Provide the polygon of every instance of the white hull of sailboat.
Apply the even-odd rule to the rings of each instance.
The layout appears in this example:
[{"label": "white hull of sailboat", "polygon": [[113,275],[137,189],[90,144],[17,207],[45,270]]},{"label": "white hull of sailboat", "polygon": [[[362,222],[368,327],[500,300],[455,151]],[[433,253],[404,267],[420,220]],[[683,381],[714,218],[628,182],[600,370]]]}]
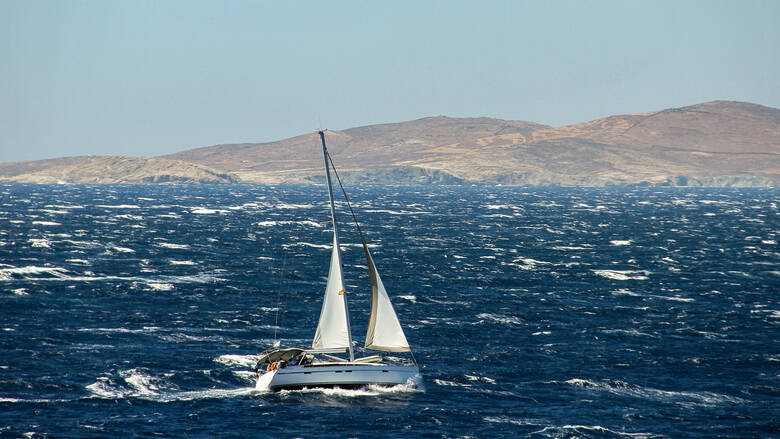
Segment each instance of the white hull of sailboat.
[{"label": "white hull of sailboat", "polygon": [[420,378],[419,369],[415,366],[409,366],[382,364],[343,363],[324,363],[304,366],[289,366],[259,375],[257,383],[257,389],[267,389],[272,391],[301,389],[306,388],[357,388],[369,385],[390,386],[404,384],[408,382],[417,383]]}]

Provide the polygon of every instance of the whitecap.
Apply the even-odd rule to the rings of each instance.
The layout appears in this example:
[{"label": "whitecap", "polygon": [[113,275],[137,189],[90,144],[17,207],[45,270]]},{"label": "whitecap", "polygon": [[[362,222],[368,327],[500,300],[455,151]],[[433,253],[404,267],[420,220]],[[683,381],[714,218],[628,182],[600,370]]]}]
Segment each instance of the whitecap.
[{"label": "whitecap", "polygon": [[472,387],[472,385],[471,384],[463,383],[459,383],[452,381],[438,379],[434,379],[434,381],[437,385],[449,387]]},{"label": "whitecap", "polygon": [[157,291],[169,291],[174,289],[174,285],[170,283],[156,282],[149,281],[151,282],[147,282],[147,286],[152,290]]},{"label": "whitecap", "polygon": [[603,269],[601,270],[592,270],[596,275],[615,280],[644,280],[648,279],[647,274],[650,274],[646,271],[618,270],[609,270]]},{"label": "whitecap", "polygon": [[12,280],[20,276],[24,279],[33,279],[26,275],[35,274],[47,274],[59,279],[68,279],[67,270],[59,267],[49,267],[27,266],[25,267],[18,267],[4,268],[0,269],[0,280]]},{"label": "whitecap", "polygon": [[213,359],[213,361],[227,366],[234,367],[239,367],[248,368],[253,367],[256,363],[258,359],[258,355],[249,355],[229,354],[225,354]]},{"label": "whitecap", "polygon": [[494,423],[506,423],[521,426],[526,426],[531,425],[535,426],[537,425],[541,425],[541,422],[537,420],[517,419],[506,416],[490,416],[482,418],[484,421]]},{"label": "whitecap", "polygon": [[153,376],[138,368],[118,372],[122,383],[115,380],[110,376],[98,377],[95,382],[84,387],[92,394],[92,397],[107,399],[113,399],[136,398],[161,402],[187,401],[205,399],[229,398],[254,393],[254,388],[215,389],[193,390],[183,391],[167,380],[172,374],[168,373],[161,376]]},{"label": "whitecap", "polygon": [[634,397],[641,399],[647,399],[676,404],[684,406],[711,406],[727,404],[741,404],[749,402],[742,398],[710,392],[670,391],[635,385],[622,381],[616,380],[612,380],[601,382],[596,382],[586,379],[574,378],[563,382],[566,384],[591,390],[598,391],[602,391],[618,395]]},{"label": "whitecap", "polygon": [[174,249],[186,249],[190,248],[190,246],[186,244],[179,244],[164,242],[161,242],[154,244],[160,247]]},{"label": "whitecap", "polygon": [[613,294],[625,295],[630,296],[638,297],[641,295],[630,290],[625,288],[622,288],[617,290],[613,291]]},{"label": "whitecap", "polygon": [[[317,244],[305,242],[297,242],[299,243],[289,244],[282,246],[286,248],[292,246],[303,246],[315,248],[331,249],[333,245],[321,244]],[[346,246],[342,244],[340,247],[343,248]]]},{"label": "whitecap", "polygon": [[33,225],[52,226],[59,226],[62,224],[61,223],[50,221],[43,221],[37,220],[32,222]]},{"label": "whitecap", "polygon": [[122,205],[97,205],[96,207],[111,209],[140,209],[140,206],[136,205],[124,204],[120,204]]},{"label": "whitecap", "polygon": [[365,209],[364,212],[379,213],[384,213],[394,215],[405,215],[426,214],[430,214],[430,211],[404,211],[406,210],[397,211],[385,209]]},{"label": "whitecap", "polygon": [[215,214],[220,213],[220,214],[229,212],[228,210],[218,209],[199,208],[195,208],[191,210],[192,215],[193,214]]},{"label": "whitecap", "polygon": [[555,247],[551,247],[551,249],[556,250],[564,251],[575,250],[586,250],[590,248],[590,246],[553,246]]},{"label": "whitecap", "polygon": [[50,248],[51,244],[51,241],[45,238],[31,238],[27,241],[31,243],[32,247],[46,248]]},{"label": "whitecap", "polygon": [[129,248],[118,246],[111,246],[110,249],[111,249],[118,252],[125,253],[135,253],[135,250]]},{"label": "whitecap", "polygon": [[196,265],[196,263],[192,261],[188,260],[169,260],[170,264],[175,265],[182,265],[191,266]]},{"label": "whitecap", "polygon": [[315,206],[311,204],[297,204],[279,203],[272,206],[278,209],[307,209],[312,208]]},{"label": "whitecap", "polygon": [[[408,379],[407,382],[393,386],[368,385],[364,387],[356,389],[328,388],[306,388],[299,390],[283,390],[279,392],[280,396],[285,397],[291,394],[308,393],[316,393],[331,397],[343,397],[347,398],[360,397],[375,396],[392,393],[399,393],[420,392],[425,390],[419,376]],[[268,383],[272,379],[273,373],[266,373],[259,378],[255,389],[259,391],[268,391]]]},{"label": "whitecap", "polygon": [[463,376],[470,381],[482,381],[491,384],[496,384],[496,380],[493,379],[488,377],[471,375],[467,374]]},{"label": "whitecap", "polygon": [[610,243],[611,245],[616,246],[626,246],[631,244],[632,242],[632,240],[611,240]]},{"label": "whitecap", "polygon": [[476,317],[480,319],[485,319],[495,321],[501,323],[507,324],[522,325],[522,323],[517,317],[513,316],[507,316],[499,314],[487,313],[479,313]]},{"label": "whitecap", "polygon": [[666,300],[684,302],[693,302],[696,300],[692,298],[681,297],[676,295],[674,296],[649,295],[648,295],[648,297],[649,297]]}]

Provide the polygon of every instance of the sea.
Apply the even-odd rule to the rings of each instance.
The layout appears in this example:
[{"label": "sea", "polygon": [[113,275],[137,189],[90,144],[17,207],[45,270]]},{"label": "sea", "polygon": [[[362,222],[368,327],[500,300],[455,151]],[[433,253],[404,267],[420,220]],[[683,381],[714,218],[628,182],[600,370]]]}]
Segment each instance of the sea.
[{"label": "sea", "polygon": [[[347,187],[349,197],[422,372],[422,386],[266,392],[255,388],[257,354],[275,345],[310,347],[320,311],[332,241],[327,192],[324,186],[52,185],[0,184],[0,438],[265,438],[780,438],[780,189],[615,188],[522,188],[474,186]],[[366,263],[346,203],[337,203],[352,331],[358,347],[362,346],[370,306]]]}]

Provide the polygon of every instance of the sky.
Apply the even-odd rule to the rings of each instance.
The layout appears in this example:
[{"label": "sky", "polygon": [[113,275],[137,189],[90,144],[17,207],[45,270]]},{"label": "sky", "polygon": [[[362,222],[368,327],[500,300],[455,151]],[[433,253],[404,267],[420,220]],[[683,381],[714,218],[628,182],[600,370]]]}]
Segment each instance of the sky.
[{"label": "sky", "polygon": [[780,108],[780,1],[663,1],[522,1],[206,1],[0,0],[0,163],[80,155],[156,156],[213,144],[275,141],[325,128],[340,129],[440,115],[455,117],[491,117],[561,126],[617,114],[646,112],[716,100],[739,100]]}]

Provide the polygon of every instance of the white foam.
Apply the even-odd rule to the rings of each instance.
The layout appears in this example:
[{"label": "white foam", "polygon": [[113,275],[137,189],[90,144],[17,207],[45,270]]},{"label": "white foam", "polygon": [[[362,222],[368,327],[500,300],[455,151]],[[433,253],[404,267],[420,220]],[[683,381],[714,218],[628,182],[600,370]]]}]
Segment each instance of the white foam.
[{"label": "white foam", "polygon": [[324,225],[311,220],[291,221],[284,221],[266,220],[268,221],[263,221],[253,224],[261,227],[270,227],[280,225],[290,225],[295,224],[320,228],[324,227]]},{"label": "white foam", "polygon": [[307,209],[312,208],[315,206],[311,204],[297,204],[280,203],[273,206],[278,209]]},{"label": "white foam", "polygon": [[218,357],[213,360],[214,361],[221,364],[232,367],[241,367],[246,368],[253,367],[256,363],[259,355],[246,355],[230,354],[226,354]]},{"label": "white foam", "polygon": [[536,435],[542,433],[551,434],[551,437],[572,437],[572,433],[578,437],[583,434],[589,437],[595,432],[604,433],[621,437],[625,437],[641,439],[648,439],[656,437],[665,437],[665,436],[648,433],[638,433],[617,431],[611,430],[599,425],[586,426],[588,425],[570,425],[556,426],[552,425],[544,427],[540,430],[530,433],[530,435]]},{"label": "white foam", "polygon": [[[298,243],[287,245],[284,247],[291,246],[303,246],[315,248],[331,249],[333,245],[321,244],[317,244],[305,242],[298,242]],[[345,247],[344,245],[340,245],[341,248]]]},{"label": "white foam", "polygon": [[596,391],[602,391],[618,395],[640,398],[672,403],[685,406],[711,406],[727,404],[742,404],[749,401],[738,397],[708,392],[668,391],[634,385],[621,381],[611,381],[598,383],[587,379],[573,378],[563,383]]},{"label": "white foam", "polygon": [[20,288],[12,290],[12,293],[19,296],[25,296],[29,295],[29,293],[26,289],[22,288]]},{"label": "white foam", "polygon": [[632,242],[632,240],[611,240],[610,243],[611,245],[616,246],[627,246],[631,244]]},{"label": "white foam", "polygon": [[115,251],[123,253],[135,253],[135,250],[129,248],[118,246],[111,246],[110,248]]},{"label": "white foam", "polygon": [[220,214],[230,212],[227,210],[219,209],[197,208],[196,208],[191,210],[192,215],[193,214],[215,214],[219,213]]},{"label": "white foam", "polygon": [[622,288],[617,290],[613,291],[613,294],[626,295],[631,296],[638,297],[641,295],[630,290],[625,288]]},{"label": "white foam", "polygon": [[125,204],[122,204],[118,205],[97,205],[96,207],[111,209],[140,209],[140,206],[136,205]]},{"label": "white foam", "polygon": [[263,392],[267,392],[270,391],[270,384],[273,378],[277,372],[275,369],[274,371],[268,372],[258,376],[255,386],[255,390]]},{"label": "white foam", "polygon": [[517,419],[511,418],[507,416],[490,416],[482,418],[487,422],[496,423],[506,423],[520,426],[535,425],[540,425],[540,421],[521,419]]},{"label": "white foam", "polygon": [[[409,379],[406,383],[390,386],[369,385],[358,389],[324,388],[306,388],[299,390],[285,390],[278,392],[283,397],[291,394],[304,393],[316,393],[331,397],[341,397],[345,398],[378,396],[383,394],[398,393],[421,392],[425,390],[419,377]],[[272,374],[267,372],[258,379],[256,390],[266,391],[267,387],[266,381],[270,382],[271,377],[264,378]],[[260,388],[262,379],[264,387]]]},{"label": "white foam", "polygon": [[151,281],[147,282],[147,286],[152,290],[157,291],[169,291],[174,289],[174,285],[170,283],[155,282]]},{"label": "white foam", "polygon": [[609,279],[618,280],[646,280],[648,272],[644,271],[620,270],[607,270],[604,269],[600,270],[592,270],[595,274]]},{"label": "white foam", "polygon": [[118,372],[124,383],[120,385],[109,376],[98,377],[95,383],[85,386],[95,398],[114,399],[135,398],[161,402],[188,401],[202,399],[212,399],[227,398],[251,394],[254,388],[216,389],[181,391],[167,380],[171,374],[165,374],[161,377],[157,376],[152,376],[140,369],[132,369]]},{"label": "white foam", "polygon": [[51,244],[51,241],[45,238],[31,238],[27,241],[31,243],[32,247],[49,248],[50,248]]},{"label": "white foam", "polygon": [[18,267],[4,268],[0,269],[0,281],[5,280],[13,280],[15,275],[19,275],[26,279],[32,279],[25,275],[34,274],[48,274],[58,279],[68,279],[67,270],[59,267],[49,267],[27,266],[25,267]]},{"label": "white foam", "polygon": [[434,381],[437,385],[449,387],[472,387],[472,385],[471,384],[463,383],[459,383],[452,381],[436,379],[434,379]]},{"label": "white foam", "polygon": [[507,324],[522,325],[522,323],[517,317],[513,316],[507,316],[499,314],[487,313],[481,313],[475,316],[480,319],[485,319]]},{"label": "white foam", "polygon": [[385,209],[365,209],[364,212],[381,213],[385,213],[393,215],[404,215],[425,214],[430,214],[430,211],[396,211]]},{"label": "white foam", "polygon": [[186,249],[190,248],[190,246],[186,244],[179,244],[164,242],[160,242],[156,244],[156,245],[160,247],[174,249]]},{"label": "white foam", "polygon": [[693,302],[696,300],[692,298],[688,298],[677,296],[672,296],[652,295],[648,295],[648,297],[650,297],[665,300],[684,302]]},{"label": "white foam", "polygon": [[468,374],[463,376],[470,381],[481,381],[492,384],[496,384],[496,380],[493,379],[488,377],[481,376],[468,375]]},{"label": "white foam", "polygon": [[[530,258],[525,258],[521,257],[519,258],[515,258],[512,265],[516,266],[521,269],[526,270],[533,270],[539,265],[549,265],[549,262],[541,261]],[[522,264],[517,264],[517,262],[522,262]]]},{"label": "white foam", "polygon": [[50,221],[43,221],[37,220],[32,222],[33,225],[50,226],[59,226],[62,224],[61,223]]},{"label": "white foam", "polygon": [[555,247],[550,247],[554,250],[568,251],[573,250],[586,250],[590,248],[589,246],[553,246]]},{"label": "white foam", "polygon": [[169,260],[170,264],[175,265],[184,265],[189,266],[196,265],[196,263],[192,261],[186,260]]}]

